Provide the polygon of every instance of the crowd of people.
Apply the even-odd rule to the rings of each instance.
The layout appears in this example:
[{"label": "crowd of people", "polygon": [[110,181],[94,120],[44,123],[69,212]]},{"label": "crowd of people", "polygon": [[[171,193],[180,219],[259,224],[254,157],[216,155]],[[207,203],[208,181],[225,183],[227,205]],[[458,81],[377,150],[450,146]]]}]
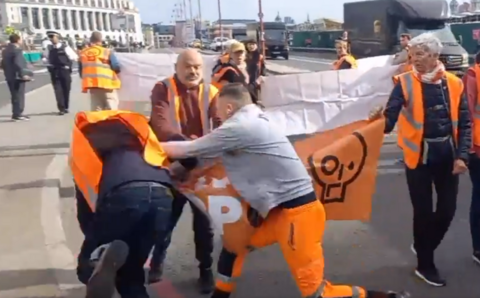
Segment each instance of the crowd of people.
[{"label": "crowd of people", "polygon": [[[249,222],[257,229],[250,242],[251,248],[259,248],[278,243],[302,296],[316,298],[408,298],[407,292],[377,291],[358,286],[332,284],[325,279],[322,241],[326,220],[324,207],[316,197],[310,176],[290,142],[264,114],[260,94],[265,74],[265,61],[255,41],[235,42],[229,45],[212,70],[212,84],[203,82],[203,57],[195,49],[187,49],[178,55],[174,74],[154,85],[151,94],[151,118],[133,112],[118,110],[118,90],[122,86],[118,75],[122,70],[113,51],[102,46],[102,36],[98,31],[92,34],[89,46],[77,53],[70,51],[68,46],[58,41],[58,33],[50,32],[52,46],[48,48],[45,57],[51,68],[51,75],[60,114],[68,113],[68,95],[70,88],[71,62],[78,59],[83,92],[90,94],[91,110],[77,113],[72,136],[70,164],[76,187],[78,219],[84,238],[78,260],[77,274],[80,281],[87,285],[87,298],[111,298],[116,288],[122,298],[149,298],[145,284],[161,280],[165,258],[172,234],[188,199],[178,188],[203,158],[219,157],[223,162],[228,178],[241,197],[249,206]],[[447,72],[439,59],[442,44],[434,35],[426,33],[412,39],[407,34],[400,37],[405,49],[393,59],[400,69],[393,79],[394,87],[385,106],[373,109],[369,116],[371,122],[385,118],[385,134],[398,127],[398,145],[403,152],[407,184],[413,208],[413,243],[411,248],[419,260],[414,274],[432,286],[446,286],[445,282],[436,266],[434,254],[444,237],[455,214],[460,174],[469,171],[473,187],[470,219],[473,260],[480,265],[480,138],[479,93],[480,61],[470,69],[463,80]],[[208,216],[194,204],[190,204],[193,212],[195,255],[199,265],[199,291],[213,298],[230,298],[248,252],[236,254],[223,247],[218,261],[216,279],[213,274],[213,233]],[[18,37],[13,36],[11,45],[2,62],[12,94],[13,117],[16,121],[23,117],[18,90],[30,79],[30,74],[17,52]],[[350,52],[347,37],[335,42],[338,58],[331,67],[338,70],[356,68],[357,64]],[[152,253],[149,276],[146,282],[143,267]],[[434,209],[432,187],[437,191],[437,203]]]}]

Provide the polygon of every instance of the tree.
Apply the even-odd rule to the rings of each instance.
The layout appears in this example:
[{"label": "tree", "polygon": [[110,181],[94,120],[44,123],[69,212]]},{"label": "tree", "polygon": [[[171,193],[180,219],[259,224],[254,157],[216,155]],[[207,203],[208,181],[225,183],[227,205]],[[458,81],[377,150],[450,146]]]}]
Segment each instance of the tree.
[{"label": "tree", "polygon": [[10,35],[18,33],[18,29],[17,31],[13,26],[7,26],[4,31],[5,34],[10,36]]}]

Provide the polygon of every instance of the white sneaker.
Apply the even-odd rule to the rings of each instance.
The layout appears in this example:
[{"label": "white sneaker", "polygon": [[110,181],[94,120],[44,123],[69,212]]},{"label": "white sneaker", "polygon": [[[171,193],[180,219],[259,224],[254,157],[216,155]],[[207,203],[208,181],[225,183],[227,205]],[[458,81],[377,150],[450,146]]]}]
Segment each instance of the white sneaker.
[{"label": "white sneaker", "polygon": [[480,254],[478,253],[476,253],[472,255],[472,257],[473,261],[479,265],[480,265]]},{"label": "white sneaker", "polygon": [[410,248],[414,255],[417,255],[416,248],[415,250],[414,244],[411,244]]}]

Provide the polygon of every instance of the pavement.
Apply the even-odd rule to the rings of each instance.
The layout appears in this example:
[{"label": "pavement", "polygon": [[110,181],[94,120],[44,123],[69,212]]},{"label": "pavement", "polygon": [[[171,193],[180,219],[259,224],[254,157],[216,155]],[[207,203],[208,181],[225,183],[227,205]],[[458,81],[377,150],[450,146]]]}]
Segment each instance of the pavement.
[{"label": "pavement", "polygon": [[[10,122],[10,104],[0,106],[0,165],[4,174],[0,176],[0,225],[4,241],[0,241],[0,298],[53,297],[84,298],[84,290],[75,277],[75,259],[82,241],[77,222],[71,179],[67,167],[67,155],[74,112],[89,108],[88,98],[80,92],[80,81],[76,78],[72,84],[72,115],[56,116],[56,106],[52,88],[48,85],[37,89],[27,95],[26,114],[31,116],[31,122]],[[359,285],[378,290],[408,290],[414,298],[480,298],[478,282],[480,270],[471,260],[471,243],[468,222],[471,186],[467,175],[462,175],[458,200],[457,214],[451,228],[436,254],[437,265],[449,282],[446,288],[432,288],[417,280],[412,274],[416,259],[409,248],[412,240],[411,223],[412,213],[402,166],[395,162],[402,154],[391,140],[384,143],[379,164],[376,191],[373,201],[372,220],[366,223],[351,221],[328,222],[323,242],[326,264],[326,277],[333,282]],[[195,260],[190,209],[185,211],[174,233],[172,244],[168,251],[164,281],[149,287],[152,298],[194,298],[207,297],[196,293],[197,264]],[[274,245],[254,252],[247,259],[242,277],[232,298],[259,298],[272,297],[287,298],[300,297],[278,247]],[[217,258],[222,242],[217,236],[215,240],[215,256]],[[279,60],[270,63],[283,63]]]}]

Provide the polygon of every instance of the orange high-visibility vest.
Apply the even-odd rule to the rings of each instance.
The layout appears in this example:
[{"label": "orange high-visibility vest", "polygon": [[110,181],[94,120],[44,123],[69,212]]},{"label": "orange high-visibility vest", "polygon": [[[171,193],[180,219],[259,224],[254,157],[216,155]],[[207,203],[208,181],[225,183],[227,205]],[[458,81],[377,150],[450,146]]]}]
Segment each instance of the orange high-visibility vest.
[{"label": "orange high-visibility vest", "polygon": [[111,50],[100,46],[94,45],[81,51],[80,59],[82,66],[82,88],[84,93],[90,88],[98,88],[110,90],[121,88],[121,83],[116,73],[111,68],[109,62]]},{"label": "orange high-visibility vest", "polygon": [[96,152],[84,131],[85,127],[106,121],[119,121],[130,129],[130,131],[137,136],[143,148],[143,155],[146,162],[152,166],[161,167],[167,167],[169,163],[167,156],[161,147],[159,142],[155,134],[149,126],[149,120],[144,116],[140,114],[128,111],[110,111],[80,112],[76,113],[71,145],[69,162],[75,183],[86,199],[92,211],[94,212],[98,196],[99,185],[102,175],[103,163]]},{"label": "orange high-visibility vest", "polygon": [[225,83],[221,81],[222,78],[227,71],[230,70],[234,71],[237,75],[238,74],[237,70],[233,67],[229,66],[225,66],[227,67],[223,67],[216,73],[212,74],[212,78],[211,82],[217,89],[221,89]]},{"label": "orange high-visibility vest", "polygon": [[[397,140],[398,144],[403,151],[405,164],[409,169],[415,169],[420,161],[420,156],[422,149],[424,122],[424,111],[422,89],[421,81],[415,76],[413,72],[409,72],[398,76],[406,103],[401,112],[398,119],[398,131]],[[459,106],[462,95],[464,89],[462,80],[450,73],[445,73],[449,92],[450,110],[450,116],[453,128],[453,138],[456,146],[458,142],[458,120]]]},{"label": "orange high-visibility vest", "polygon": [[472,136],[473,144],[476,146],[480,146],[480,65],[478,64],[474,64],[476,65],[472,68],[475,73],[477,85],[477,94],[472,121]]},{"label": "orange high-visibility vest", "polygon": [[353,56],[349,55],[345,55],[333,62],[333,70],[338,70],[343,62],[345,61],[351,64],[351,69],[353,69],[357,68],[357,64],[355,59]]},{"label": "orange high-visibility vest", "polygon": [[[212,128],[211,122],[209,116],[209,110],[211,102],[218,92],[218,89],[214,86],[207,84],[203,83],[199,85],[198,105],[200,110],[202,122],[202,129],[204,135],[208,134]],[[168,95],[170,106],[170,121],[173,121],[172,125],[176,127],[180,133],[182,131],[180,113],[180,106],[181,98],[178,92],[174,77],[170,77],[163,81],[168,90]]]}]

